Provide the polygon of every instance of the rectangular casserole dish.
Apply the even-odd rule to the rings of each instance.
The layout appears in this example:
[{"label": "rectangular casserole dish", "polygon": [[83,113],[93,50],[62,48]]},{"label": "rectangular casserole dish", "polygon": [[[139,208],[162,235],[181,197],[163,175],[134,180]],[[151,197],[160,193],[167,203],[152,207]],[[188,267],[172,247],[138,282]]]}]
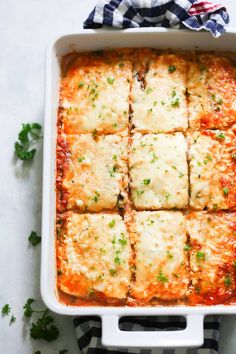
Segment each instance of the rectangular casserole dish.
[{"label": "rectangular casserole dish", "polygon": [[[213,39],[209,33],[202,32],[198,33],[181,30],[172,30],[160,28],[133,29],[109,31],[105,30],[88,30],[73,34],[65,35],[52,42],[47,49],[46,58],[46,76],[45,109],[43,179],[43,201],[41,279],[41,295],[48,308],[59,314],[76,316],[89,315],[99,315],[102,319],[102,342],[105,346],[132,347],[187,347],[200,346],[203,342],[203,324],[204,316],[210,314],[232,314],[236,312],[236,305],[190,306],[126,307],[116,307],[66,306],[58,301],[56,290],[55,238],[54,240],[56,209],[55,183],[56,149],[57,125],[57,112],[59,100],[60,68],[60,62],[63,55],[74,51],[78,52],[110,48],[133,47],[150,47],[162,49],[203,50],[236,51],[233,46],[236,36],[236,30],[230,28],[220,39]],[[178,315],[186,317],[186,329],[181,331],[141,332],[128,332],[119,330],[119,318],[123,316],[158,316]]]}]

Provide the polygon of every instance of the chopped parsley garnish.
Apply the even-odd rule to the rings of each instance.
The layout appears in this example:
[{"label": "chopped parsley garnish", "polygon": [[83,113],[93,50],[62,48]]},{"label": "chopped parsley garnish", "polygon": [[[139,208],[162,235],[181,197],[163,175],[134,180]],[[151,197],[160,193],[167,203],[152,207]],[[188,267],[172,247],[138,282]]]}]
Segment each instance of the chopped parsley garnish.
[{"label": "chopped parsley garnish", "polygon": [[112,158],[114,161],[117,161],[117,155],[113,155]]},{"label": "chopped parsley garnish", "polygon": [[125,246],[127,245],[127,239],[126,239],[124,234],[123,233],[121,234],[122,238],[118,239],[119,244],[124,247]]},{"label": "chopped parsley garnish", "polygon": [[14,146],[15,148],[15,152],[17,157],[22,160],[25,161],[33,160],[34,156],[35,156],[36,150],[35,148],[31,149],[32,145],[41,138],[41,125],[38,123],[28,123],[22,125],[22,129],[18,135],[18,141],[16,141]]},{"label": "chopped parsley garnish", "polygon": [[156,106],[157,105],[157,101],[154,101],[153,104],[153,106]]},{"label": "chopped parsley garnish", "polygon": [[109,173],[111,177],[115,177],[115,173],[117,172],[117,167],[115,164],[112,169],[113,170],[109,170]]},{"label": "chopped parsley garnish", "polygon": [[12,315],[10,320],[9,325],[13,324],[16,320],[16,317],[13,315]]},{"label": "chopped parsley garnish", "polygon": [[148,88],[145,90],[146,94],[150,94],[153,90],[153,89],[149,87],[150,88]]},{"label": "chopped parsley garnish", "polygon": [[168,72],[171,73],[175,72],[176,71],[176,67],[172,65],[171,64],[168,68]]},{"label": "chopped parsley garnish", "polygon": [[109,222],[108,226],[111,228],[113,228],[114,227],[116,223],[114,219],[111,219],[113,220]]},{"label": "chopped parsley garnish", "polygon": [[110,275],[114,276],[116,274],[116,270],[114,269],[109,269],[109,271]]},{"label": "chopped parsley garnish", "polygon": [[232,283],[232,281],[230,275],[227,275],[224,280],[224,283],[226,287],[230,287]]},{"label": "chopped parsley garnish", "polygon": [[228,195],[229,191],[227,187],[224,187],[223,189],[223,193],[226,197]]},{"label": "chopped parsley garnish", "polygon": [[81,156],[83,157],[79,157],[78,160],[78,162],[81,163],[85,160],[85,157]]},{"label": "chopped parsley garnish", "polygon": [[225,139],[225,136],[223,132],[219,131],[218,131],[215,136],[217,137],[215,138],[221,139]]},{"label": "chopped parsley garnish", "polygon": [[167,250],[167,258],[169,259],[173,259],[174,258],[173,254],[169,253],[171,252]]},{"label": "chopped parsley garnish", "polygon": [[151,161],[149,162],[154,163],[157,159],[158,161],[158,156],[154,153],[152,153],[152,157],[153,157]]},{"label": "chopped parsley garnish", "polygon": [[11,311],[11,306],[10,308],[9,304],[5,304],[2,308],[2,316],[8,316],[9,315]]},{"label": "chopped parsley garnish", "polygon": [[137,195],[137,197],[139,197],[145,192],[142,190],[135,190],[135,191]]},{"label": "chopped parsley garnish", "polygon": [[142,182],[143,185],[149,185],[151,180],[152,179],[144,179]]},{"label": "chopped parsley garnish", "polygon": [[97,129],[94,129],[92,133],[92,137],[95,138],[97,135]]},{"label": "chopped parsley garnish", "polygon": [[41,241],[41,237],[37,235],[38,234],[34,231],[33,230],[28,238],[29,242],[34,246],[38,245]]},{"label": "chopped parsley garnish", "polygon": [[122,264],[121,263],[120,257],[117,255],[114,259],[114,263],[118,265]]},{"label": "chopped parsley garnish", "polygon": [[97,203],[99,199],[100,195],[100,193],[96,191],[95,192],[95,196],[91,199],[96,203]]},{"label": "chopped parsley garnish", "polygon": [[33,313],[38,313],[42,314],[42,316],[38,318],[36,322],[32,322],[30,330],[30,334],[31,338],[36,339],[43,339],[47,341],[48,342],[50,342],[58,338],[59,333],[58,329],[54,324],[54,318],[49,314],[49,310],[48,309],[42,310],[34,310],[31,305],[35,302],[35,300],[31,298],[29,298],[23,308],[24,312],[24,316],[28,318],[32,316]]},{"label": "chopped parsley garnish", "polygon": [[223,99],[221,98],[220,98],[217,100],[217,104],[221,105],[223,103]]},{"label": "chopped parsley garnish", "polygon": [[79,88],[83,87],[85,84],[85,83],[81,81],[80,83],[79,81],[78,88]]},{"label": "chopped parsley garnish", "polygon": [[204,261],[205,259],[205,254],[203,252],[197,251],[196,256],[197,260],[199,260],[200,262],[200,260]]},{"label": "chopped parsley garnish", "polygon": [[236,260],[234,260],[233,263],[233,267],[236,267]]},{"label": "chopped parsley garnish", "polygon": [[178,176],[180,178],[182,178],[185,174],[181,172],[180,172]]},{"label": "chopped parsley garnish", "polygon": [[213,211],[216,211],[218,208],[218,204],[213,204]]},{"label": "chopped parsley garnish", "polygon": [[152,112],[152,108],[146,110],[149,112]]},{"label": "chopped parsley garnish", "polygon": [[191,250],[191,246],[187,244],[186,246],[185,244],[184,251],[190,251]]},{"label": "chopped parsley garnish", "polygon": [[108,77],[107,80],[108,84],[112,85],[113,84],[115,79],[110,77]]},{"label": "chopped parsley garnish", "polygon": [[178,99],[175,89],[173,92],[172,90],[171,98],[172,96],[171,106],[174,107],[179,107],[180,102],[179,97]]},{"label": "chopped parsley garnish", "polygon": [[159,275],[156,276],[156,278],[159,282],[163,283],[167,283],[168,281],[168,277],[167,277],[161,272],[160,271]]},{"label": "chopped parsley garnish", "polygon": [[209,161],[212,161],[212,157],[210,155],[206,155],[206,157],[203,161],[204,164],[207,165]]}]

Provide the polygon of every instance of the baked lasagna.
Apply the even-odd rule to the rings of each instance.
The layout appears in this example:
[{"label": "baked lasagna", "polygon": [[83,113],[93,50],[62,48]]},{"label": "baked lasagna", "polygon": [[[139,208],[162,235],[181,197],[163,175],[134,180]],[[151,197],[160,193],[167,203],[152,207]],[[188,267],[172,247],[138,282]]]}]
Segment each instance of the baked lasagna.
[{"label": "baked lasagna", "polygon": [[57,204],[56,238],[58,294],[60,301],[68,305],[91,306],[133,306],[234,304],[236,299],[236,79],[235,57],[228,53],[167,52],[148,48],[97,51],[88,53],[73,53],[64,59],[58,113],[57,162],[56,190]]}]

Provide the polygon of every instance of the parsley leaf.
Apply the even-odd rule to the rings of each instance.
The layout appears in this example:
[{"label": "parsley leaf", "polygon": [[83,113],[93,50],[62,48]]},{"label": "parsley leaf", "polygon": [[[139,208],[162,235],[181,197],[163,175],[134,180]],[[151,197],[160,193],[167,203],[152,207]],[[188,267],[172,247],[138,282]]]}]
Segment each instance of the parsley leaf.
[{"label": "parsley leaf", "polygon": [[31,316],[34,311],[31,307],[31,304],[35,302],[35,300],[31,298],[29,298],[23,307],[24,311],[24,316],[30,318],[28,317],[32,317]]},{"label": "parsley leaf", "polygon": [[35,323],[33,322],[31,327],[30,330],[30,336],[34,339],[43,339],[47,341],[47,342],[51,342],[57,339],[59,335],[59,332],[57,327],[53,324],[54,320],[54,318],[53,317],[49,315],[49,310],[47,309],[43,312],[43,316],[36,321]]},{"label": "parsley leaf", "polygon": [[184,251],[190,251],[191,249],[191,247],[188,243],[186,246],[185,244]]},{"label": "parsley leaf", "polygon": [[231,286],[232,282],[230,275],[227,275],[224,280],[224,283],[226,287],[227,287]]},{"label": "parsley leaf", "polygon": [[171,64],[168,68],[168,72],[170,73],[174,73],[172,72],[176,71],[176,67],[172,65]]},{"label": "parsley leaf", "polygon": [[108,76],[107,81],[111,86],[113,84],[115,79],[110,77],[109,78]]},{"label": "parsley leaf", "polygon": [[12,315],[10,320],[9,325],[13,324],[16,320],[16,317],[13,315]]},{"label": "parsley leaf", "polygon": [[216,138],[221,139],[225,139],[225,136],[223,132],[219,131],[215,134]]},{"label": "parsley leaf", "polygon": [[163,283],[167,283],[168,281],[168,277],[166,277],[161,271],[158,276],[156,278],[159,282]]},{"label": "parsley leaf", "polygon": [[196,256],[197,260],[199,260],[200,262],[200,260],[204,261],[205,259],[205,254],[203,252],[197,251]]},{"label": "parsley leaf", "polygon": [[33,230],[28,238],[29,242],[34,246],[35,246],[41,242],[41,237],[37,235],[38,234],[34,231]]},{"label": "parsley leaf", "polygon": [[112,228],[114,227],[116,223],[114,219],[111,219],[113,220],[109,222],[108,225],[111,229]]},{"label": "parsley leaf", "polygon": [[34,339],[43,339],[47,341],[48,342],[50,342],[58,338],[59,333],[58,329],[54,324],[54,319],[51,315],[50,317],[49,311],[48,309],[42,310],[34,310],[31,306],[35,301],[34,299],[30,298],[29,298],[23,307],[24,311],[24,316],[28,318],[34,313],[40,313],[43,315],[42,316],[38,318],[36,322],[32,322],[30,330],[30,336]]},{"label": "parsley leaf", "polygon": [[9,305],[10,304],[5,304],[2,308],[2,316],[8,316],[10,314],[11,308]]},{"label": "parsley leaf", "polygon": [[151,180],[152,179],[144,179],[142,182],[143,185],[149,185]]},{"label": "parsley leaf", "polygon": [[224,187],[223,189],[223,193],[226,197],[228,195],[229,191],[227,187]]},{"label": "parsley leaf", "polygon": [[33,159],[35,155],[36,151],[36,149],[35,148],[31,149],[32,144],[33,144],[38,140],[41,138],[41,125],[38,123],[28,123],[22,125],[22,129],[18,135],[18,141],[16,141],[14,146],[16,155],[18,158],[24,161],[28,161]]}]

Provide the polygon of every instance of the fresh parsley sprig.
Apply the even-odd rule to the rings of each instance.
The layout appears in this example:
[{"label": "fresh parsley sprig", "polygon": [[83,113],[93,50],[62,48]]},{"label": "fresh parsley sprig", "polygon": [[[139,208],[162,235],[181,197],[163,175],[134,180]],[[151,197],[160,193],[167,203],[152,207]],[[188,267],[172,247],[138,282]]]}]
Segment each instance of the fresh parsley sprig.
[{"label": "fresh parsley sprig", "polygon": [[[7,316],[9,316],[11,312],[11,308],[9,304],[5,304],[2,308],[1,313],[2,311],[2,317]],[[16,321],[16,317],[13,315],[12,315],[9,322],[9,325],[11,325]]]},{"label": "fresh parsley sprig", "polygon": [[30,330],[30,334],[31,338],[36,339],[43,339],[49,342],[53,341],[57,339],[59,335],[59,331],[57,327],[56,327],[54,323],[54,319],[50,314],[48,309],[40,310],[36,310],[32,308],[32,304],[36,301],[34,299],[30,298],[29,298],[23,307],[25,317],[29,318],[31,317],[33,313],[38,313],[42,314],[42,316],[38,318],[36,322],[32,322]]},{"label": "fresh parsley sprig", "polygon": [[18,158],[24,161],[28,161],[33,159],[35,155],[36,151],[36,149],[31,147],[36,143],[34,142],[38,141],[42,136],[41,137],[41,132],[42,126],[38,123],[29,123],[25,124],[22,124],[22,128],[19,134],[18,135],[18,141],[16,141],[14,146],[16,155]]},{"label": "fresh parsley sprig", "polygon": [[41,241],[41,237],[37,235],[37,233],[35,231],[31,231],[31,233],[28,238],[28,241],[34,246],[38,245]]}]

